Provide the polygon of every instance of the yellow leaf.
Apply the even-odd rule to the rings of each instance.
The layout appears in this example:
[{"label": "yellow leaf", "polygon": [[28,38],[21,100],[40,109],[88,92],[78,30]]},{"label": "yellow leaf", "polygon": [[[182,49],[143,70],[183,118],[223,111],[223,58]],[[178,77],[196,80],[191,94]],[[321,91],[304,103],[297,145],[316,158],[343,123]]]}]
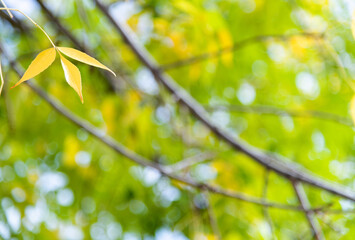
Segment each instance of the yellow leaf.
[{"label": "yellow leaf", "polygon": [[0,88],[0,96],[3,88],[4,82],[4,81],[2,73],[2,69],[1,62],[0,63],[0,81],[1,79]]},{"label": "yellow leaf", "polygon": [[87,54],[75,49],[66,47],[58,47],[58,50],[67,56],[71,58],[89,65],[100,68],[104,69],[111,72],[115,77],[117,75],[111,70],[107,67],[98,61],[94,58],[88,55]]},{"label": "yellow leaf", "polygon": [[82,103],[83,103],[82,88],[81,81],[81,77],[79,69],[73,64],[63,56],[60,54],[61,63],[64,71],[66,80],[69,85],[77,92],[80,98]]},{"label": "yellow leaf", "polygon": [[352,119],[355,125],[355,94],[351,100],[350,107],[350,112]]},{"label": "yellow leaf", "polygon": [[56,51],[53,47],[49,49],[45,50],[38,54],[34,60],[31,63],[26,71],[22,77],[12,88],[16,87],[18,85],[23,82],[28,80],[36,76],[45,70],[54,62],[56,55]]}]

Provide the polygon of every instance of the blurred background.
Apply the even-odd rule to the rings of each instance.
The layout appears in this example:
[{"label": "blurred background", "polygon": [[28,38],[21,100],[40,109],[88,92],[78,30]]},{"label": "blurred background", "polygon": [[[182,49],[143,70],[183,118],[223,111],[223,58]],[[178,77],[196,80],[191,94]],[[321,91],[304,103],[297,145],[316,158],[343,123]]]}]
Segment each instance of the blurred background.
[{"label": "blurred background", "polygon": [[[348,83],[355,77],[355,44],[351,31],[351,18],[355,2],[350,0],[153,0],[114,1],[101,0],[115,19],[128,24],[139,40],[168,74],[210,112],[213,122],[234,135],[261,149],[280,154],[318,175],[355,189],[354,127],[349,114],[349,105],[353,92]],[[277,239],[311,239],[312,235],[303,212],[263,207],[191,188],[162,176],[157,170],[137,165],[121,156],[57,113],[45,102],[24,85],[9,90],[20,78],[11,68],[8,59],[1,55],[6,84],[0,102],[0,239],[62,239],[67,240],[94,239],[152,240]],[[179,174],[203,182],[281,203],[297,205],[298,200],[289,181],[265,169],[251,159],[233,149],[217,138],[167,91],[155,81],[151,73],[137,58],[92,0],[4,0],[8,6],[22,10],[46,30],[58,46],[72,47],[86,51],[118,74],[117,78],[108,77],[103,71],[75,62],[82,73],[84,105],[66,81],[58,60],[35,80],[46,92],[59,100],[75,114],[85,119],[133,151],[160,164],[172,165],[187,159],[194,163],[177,170]],[[45,36],[23,16],[16,13],[12,20],[3,11],[0,16],[0,41],[7,53],[26,69],[38,52],[51,47]],[[355,233],[354,203],[305,185],[305,190],[313,207],[331,204],[331,208],[347,211],[339,214],[321,213],[316,215],[326,239],[352,239]],[[183,59],[218,51],[214,56],[207,55],[187,61]],[[220,49],[235,46],[220,53]]]}]

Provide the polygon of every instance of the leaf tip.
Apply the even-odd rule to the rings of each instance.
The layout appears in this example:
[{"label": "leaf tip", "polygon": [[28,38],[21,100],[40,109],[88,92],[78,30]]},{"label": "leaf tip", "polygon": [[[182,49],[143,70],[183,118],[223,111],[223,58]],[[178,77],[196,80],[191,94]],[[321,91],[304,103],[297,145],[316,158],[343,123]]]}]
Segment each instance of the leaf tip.
[{"label": "leaf tip", "polygon": [[110,72],[116,77],[117,77],[116,73],[109,69]]},{"label": "leaf tip", "polygon": [[16,84],[11,87],[10,89],[12,89],[19,85],[19,84],[16,83]]}]

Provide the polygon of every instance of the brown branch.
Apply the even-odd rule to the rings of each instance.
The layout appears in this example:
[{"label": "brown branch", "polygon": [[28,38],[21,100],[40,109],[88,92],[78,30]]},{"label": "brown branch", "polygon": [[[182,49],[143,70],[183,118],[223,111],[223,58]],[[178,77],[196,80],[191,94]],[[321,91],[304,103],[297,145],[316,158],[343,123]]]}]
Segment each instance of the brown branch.
[{"label": "brown branch", "polygon": [[19,30],[30,34],[30,29],[16,18],[15,17],[15,16],[12,18],[6,13],[2,11],[0,11],[0,17],[3,18],[10,23],[11,26],[16,29],[20,29]]},{"label": "brown branch", "polygon": [[105,6],[101,4],[99,0],[94,0],[97,6],[108,19],[116,30],[139,59],[151,72],[155,77],[155,79],[163,85],[167,89],[178,99],[180,104],[185,105],[197,119],[198,119],[220,139],[224,141],[237,151],[240,151],[265,167],[283,176],[288,179],[294,179],[311,185],[347,199],[355,201],[355,192],[343,186],[323,179],[304,169],[300,168],[300,166],[290,162],[286,162],[284,158],[280,156],[272,155],[266,153],[246,143],[242,140],[236,138],[227,131],[222,129],[211,120],[209,115],[206,111],[194,98],[167,75],[163,73],[153,58],[135,37],[134,33],[123,23],[121,23],[113,19],[113,18]]},{"label": "brown branch", "polygon": [[[40,97],[46,102],[58,113],[79,127],[83,129],[100,141],[119,154],[129,159],[139,165],[156,169],[163,175],[177,181],[201,190],[206,190],[212,193],[239,200],[263,206],[288,210],[298,211],[302,211],[301,207],[292,205],[270,202],[266,202],[262,199],[238,192],[229,190],[203,183],[197,182],[190,178],[184,177],[174,174],[168,172],[165,167],[153,161],[147,159],[137,154],[116,141],[112,138],[108,136],[101,130],[95,127],[90,123],[85,120],[78,117],[54,98],[48,94],[37,85],[30,81],[26,81],[25,84]],[[22,76],[23,72],[22,68],[5,54],[3,55],[8,59],[13,70],[20,76]],[[0,46],[0,52],[3,52],[4,49]]]},{"label": "brown branch", "polygon": [[355,209],[346,210],[340,209],[328,209],[321,207],[319,209],[315,208],[314,207],[311,211],[317,214],[330,214],[334,215],[341,214],[355,214]]},{"label": "brown branch", "polygon": [[[271,202],[239,192],[229,190],[207,184],[200,183],[188,178],[184,178],[168,172],[165,167],[153,161],[147,159],[133,152],[107,135],[102,131],[85,120],[81,119],[64,106],[56,99],[48,94],[34,83],[28,81],[24,83],[40,97],[46,102],[59,114],[66,118],[74,124],[83,129],[100,141],[119,154],[125,157],[139,165],[156,169],[163,175],[172,179],[201,190],[206,190],[212,193],[234,199],[270,208],[274,208],[295,211],[303,211],[301,207],[297,206],[279,203]],[[326,214],[324,213],[333,214],[355,214],[355,210],[328,209],[323,206],[318,208],[309,209],[309,212],[319,213]],[[19,76],[23,76],[23,70],[17,63],[10,59],[8,55],[4,54],[12,68]],[[0,53],[4,53],[3,49],[0,44]]]},{"label": "brown branch", "polygon": [[329,55],[333,58],[334,62],[340,73],[340,75],[343,79],[346,84],[354,91],[355,91],[355,85],[354,83],[347,73],[344,67],[343,61],[342,60],[337,52],[331,44],[329,40],[326,38],[324,38],[323,41],[320,41],[319,39],[320,44],[319,45],[323,48],[321,49],[327,51]]},{"label": "brown branch", "polygon": [[[269,184],[270,169],[265,169],[264,184],[263,190],[262,193],[262,200],[263,198],[266,202],[267,200],[267,192]],[[269,212],[268,207],[264,206],[263,209],[263,213],[266,220],[269,226],[272,237],[273,240],[274,238],[274,232],[273,223]]]},{"label": "brown branch", "polygon": [[[189,134],[189,130],[188,128],[189,124],[189,120],[188,109],[187,109],[183,107],[179,109],[181,110],[180,115],[182,119],[181,123],[176,120],[175,118],[171,118],[170,123],[172,127],[174,133],[186,146],[191,147],[200,148],[205,148],[205,147],[202,143],[198,141]],[[174,105],[178,102],[174,101]]]},{"label": "brown branch", "polygon": [[299,201],[308,221],[311,229],[315,238],[318,240],[320,240],[324,239],[324,236],[321,228],[318,221],[315,216],[314,213],[309,211],[310,207],[310,203],[309,202],[306,194],[304,191],[302,184],[296,181],[292,181],[292,184],[294,188],[295,192],[296,195]]},{"label": "brown branch", "polygon": [[290,110],[281,109],[276,107],[271,106],[259,105],[250,106],[236,105],[215,105],[213,106],[206,106],[206,110],[220,110],[238,112],[248,113],[263,114],[272,115],[285,116],[289,116],[303,118],[315,118],[323,120],[331,121],[336,123],[352,127],[355,126],[350,118],[345,117],[335,114],[319,111],[308,110],[304,111]]},{"label": "brown branch", "polygon": [[333,224],[333,223],[321,217],[319,219],[320,223],[321,222],[335,232],[339,234],[342,234],[342,229],[341,229]]},{"label": "brown branch", "polygon": [[177,61],[172,63],[164,64],[161,67],[162,70],[168,70],[184,66],[189,65],[209,59],[215,58],[220,56],[226,53],[232,52],[242,48],[250,44],[258,42],[265,41],[272,39],[275,39],[284,41],[288,40],[293,37],[297,36],[301,36],[309,38],[314,38],[316,39],[323,38],[323,34],[313,33],[302,32],[300,33],[290,34],[286,35],[282,34],[277,35],[264,35],[248,38],[239,42],[237,42],[230,46],[224,47],[216,51],[204,53],[191,57]]},{"label": "brown branch", "polygon": [[169,172],[173,172],[175,173],[183,170],[192,166],[206,161],[216,156],[214,155],[217,155],[211,152],[203,152],[190,157],[189,157],[178,162],[174,164],[166,166],[166,170]]},{"label": "brown branch", "polygon": [[209,220],[213,233],[213,234],[217,240],[222,240],[222,238],[218,225],[218,221],[217,223],[216,217],[213,210],[213,206],[211,205],[210,196],[208,191],[205,191],[205,195],[207,203],[207,211]]},{"label": "brown branch", "polygon": [[82,51],[87,52],[87,47],[78,40],[76,38],[59,20],[58,18],[54,16],[54,15],[41,0],[36,0],[36,1],[49,19],[56,27],[58,30],[60,32],[66,36],[73,44],[75,47]]}]

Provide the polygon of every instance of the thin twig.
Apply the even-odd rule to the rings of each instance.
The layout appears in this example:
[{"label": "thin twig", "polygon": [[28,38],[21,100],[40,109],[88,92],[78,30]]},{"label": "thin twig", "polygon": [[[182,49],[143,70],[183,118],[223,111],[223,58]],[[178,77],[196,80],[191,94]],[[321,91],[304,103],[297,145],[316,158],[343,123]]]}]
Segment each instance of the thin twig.
[{"label": "thin twig", "polygon": [[213,110],[220,110],[238,112],[248,113],[263,114],[271,115],[288,116],[303,118],[315,118],[334,122],[340,124],[352,127],[355,126],[350,118],[345,117],[335,114],[319,111],[307,110],[303,111],[291,110],[282,109],[277,107],[272,106],[258,105],[251,106],[235,105],[214,105],[212,106],[206,106],[206,109],[210,111]]},{"label": "thin twig", "polygon": [[336,225],[335,227],[333,223],[321,217],[319,217],[319,221],[323,223],[328,227],[338,234],[342,234],[343,231],[338,227]]},{"label": "thin twig", "polygon": [[217,155],[211,152],[203,152],[182,160],[177,163],[170,165],[166,166],[166,170],[169,172],[175,172],[175,173],[183,170],[192,166],[206,161],[216,156]]},{"label": "thin twig", "polygon": [[301,36],[309,38],[313,38],[317,39],[323,37],[323,34],[313,33],[306,33],[299,33],[292,34],[284,35],[286,34],[272,35],[266,35],[256,36],[237,42],[230,46],[222,48],[216,51],[204,53],[188,58],[177,61],[172,63],[164,64],[161,67],[162,70],[168,70],[173,69],[184,66],[193,64],[201,61],[218,57],[226,53],[235,51],[244,47],[250,44],[258,42],[265,41],[272,39],[276,39],[286,41],[293,37],[297,36]]},{"label": "thin twig", "polygon": [[[204,148],[203,144],[190,136],[191,135],[187,134],[188,130],[185,128],[183,128],[181,129],[180,125],[176,123],[175,119],[171,119],[171,124],[174,135],[180,139],[185,145],[185,146],[199,148]],[[188,126],[186,125],[185,125],[183,126]]]},{"label": "thin twig", "polygon": [[87,50],[85,46],[75,38],[73,34],[60,22],[58,18],[54,16],[50,10],[46,7],[42,1],[38,0],[35,1],[40,5],[40,6],[52,23],[57,27],[58,31],[64,34],[75,46],[77,48],[82,51],[86,52]]},{"label": "thin twig", "polygon": [[[12,17],[13,19],[13,16],[11,12],[12,11],[7,10],[7,12],[11,19]],[[3,0],[1,0],[1,2],[4,8],[7,8],[7,6]]]},{"label": "thin twig", "polygon": [[[267,206],[263,207],[263,213],[266,220],[269,226],[271,235],[273,240],[275,238],[273,224],[268,208],[269,207],[265,207]],[[267,193],[269,182],[270,171],[269,169],[265,169],[264,184],[264,185],[262,193],[262,200],[263,198],[266,202],[267,200]]]},{"label": "thin twig", "polygon": [[[259,205],[288,210],[301,211],[301,207],[286,204],[282,204],[270,202],[266,202],[262,199],[238,192],[227,190],[219,187],[197,182],[192,179],[186,177],[186,178],[168,172],[165,167],[153,161],[147,159],[135,153],[105,134],[103,131],[95,127],[90,123],[85,120],[80,118],[73,113],[56,100],[56,99],[48,94],[34,83],[30,81],[26,81],[25,84],[46,102],[56,111],[63,116],[79,127],[83,129],[100,141],[115,151],[139,165],[146,167],[150,167],[159,171],[163,175],[182,183],[201,190],[208,190],[209,192],[255,204]],[[16,62],[12,61],[5,53],[4,56],[8,59],[13,70],[20,76],[22,75],[23,71]],[[0,52],[4,52],[1,46],[0,47]]]},{"label": "thin twig", "polygon": [[[302,211],[302,207],[292,205],[272,202],[268,202],[262,199],[239,192],[229,190],[203,183],[197,182],[189,178],[184,178],[178,175],[172,174],[165,170],[165,167],[153,161],[147,159],[133,152],[107,135],[102,131],[85,120],[81,119],[65,107],[52,96],[48,94],[35,84],[30,81],[26,81],[25,84],[40,97],[46,102],[56,111],[61,115],[79,127],[83,129],[100,141],[119,154],[142,166],[154,168],[164,175],[172,179],[201,190],[207,190],[212,193],[253,204],[286,210],[298,211]],[[315,213],[322,212],[333,214],[337,214],[346,213],[355,214],[355,211],[346,211],[335,209],[324,209],[324,206],[308,210]],[[23,73],[23,69],[5,53],[0,44],[0,51],[8,60],[13,70],[21,77]]]},{"label": "thin twig", "polygon": [[52,40],[45,30],[39,25],[31,18],[23,12],[21,10],[10,8],[0,8],[0,10],[13,11],[14,11],[18,12],[24,16],[33,24],[42,31],[47,38],[50,42],[53,47],[56,48],[56,47]]},{"label": "thin twig", "polygon": [[207,203],[207,211],[209,219],[210,224],[214,235],[217,240],[222,240],[222,238],[218,225],[218,221],[217,223],[216,217],[213,210],[213,206],[211,205],[210,196],[208,191],[204,191]]},{"label": "thin twig", "polygon": [[304,191],[302,184],[296,181],[292,181],[292,184],[294,188],[295,192],[296,195],[301,205],[309,224],[314,236],[317,240],[320,240],[324,239],[324,236],[321,228],[318,221],[315,216],[314,213],[309,211],[310,207],[310,203],[309,202],[306,194]]},{"label": "thin twig", "polygon": [[169,76],[163,73],[161,69],[152,57],[143,46],[139,43],[131,29],[128,28],[126,24],[116,21],[108,11],[106,7],[101,4],[99,0],[93,0],[101,11],[108,19],[116,30],[142,63],[149,69],[157,81],[161,83],[172,94],[178,99],[180,104],[187,106],[191,113],[198,119],[218,137],[219,139],[224,141],[237,151],[240,151],[265,167],[281,175],[288,179],[294,179],[311,185],[347,199],[355,201],[355,192],[345,187],[323,179],[304,169],[297,165],[290,162],[286,162],[282,156],[270,155],[261,150],[251,146],[239,138],[235,138],[232,134],[216,125],[210,118],[209,114],[206,111],[187,91],[180,86]]},{"label": "thin twig", "polygon": [[355,83],[351,80],[349,79],[348,75],[345,70],[344,65],[341,58],[340,57],[329,41],[325,39],[324,38],[321,42],[325,48],[328,52],[335,62],[338,68],[343,79],[354,92],[355,92]]},{"label": "thin twig", "polygon": [[351,214],[355,214],[355,209],[348,209],[350,210],[342,209],[329,209],[322,207],[318,208],[320,209],[314,208],[311,210],[310,211],[315,213],[316,214],[329,214],[336,215]]},{"label": "thin twig", "polygon": [[7,13],[5,13],[2,11],[0,11],[0,17],[5,19],[6,21],[10,23],[13,28],[21,30],[22,32],[26,32],[27,34],[31,34],[31,33],[28,27],[22,22],[17,19],[16,19],[15,15],[12,19]]}]

